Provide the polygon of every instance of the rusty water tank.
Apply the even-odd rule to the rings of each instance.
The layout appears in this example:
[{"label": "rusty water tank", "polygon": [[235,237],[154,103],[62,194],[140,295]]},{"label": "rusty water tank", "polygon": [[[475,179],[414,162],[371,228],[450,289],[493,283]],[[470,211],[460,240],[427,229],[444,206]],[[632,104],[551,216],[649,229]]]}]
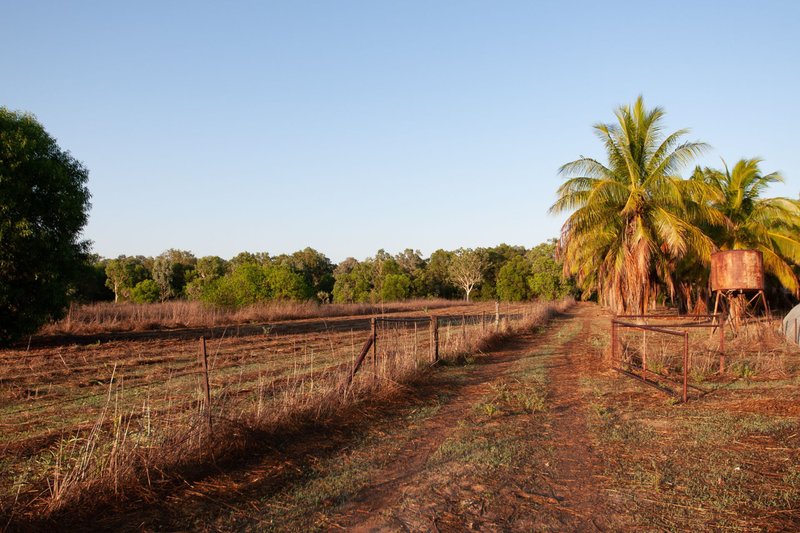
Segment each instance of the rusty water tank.
[{"label": "rusty water tank", "polygon": [[711,255],[711,285],[713,291],[738,290],[764,290],[764,280],[763,257],[761,252],[756,250],[731,250],[718,252]]}]

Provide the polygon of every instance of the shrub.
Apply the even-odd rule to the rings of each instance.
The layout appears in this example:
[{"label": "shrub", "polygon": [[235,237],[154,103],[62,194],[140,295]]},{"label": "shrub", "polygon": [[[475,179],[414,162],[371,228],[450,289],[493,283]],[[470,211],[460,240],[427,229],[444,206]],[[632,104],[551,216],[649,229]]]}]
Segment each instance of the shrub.
[{"label": "shrub", "polygon": [[130,291],[130,297],[132,302],[141,304],[146,303],[153,303],[159,301],[161,294],[160,288],[157,282],[151,279],[146,279],[136,284]]}]

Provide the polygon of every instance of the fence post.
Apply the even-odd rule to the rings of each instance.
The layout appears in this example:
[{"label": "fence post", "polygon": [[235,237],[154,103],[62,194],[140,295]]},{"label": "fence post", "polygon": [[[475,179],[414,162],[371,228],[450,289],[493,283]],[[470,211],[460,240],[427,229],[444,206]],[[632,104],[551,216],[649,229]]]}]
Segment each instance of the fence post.
[{"label": "fence post", "polygon": [[683,365],[683,382],[682,399],[685,404],[688,398],[687,396],[688,376],[688,347],[689,343],[688,336],[688,332],[684,331],[684,342]]},{"label": "fence post", "polygon": [[373,371],[376,377],[378,373],[377,362],[377,320],[374,316],[371,320],[372,351],[372,355]]},{"label": "fence post", "polygon": [[434,315],[431,320],[431,325],[433,341],[432,346],[432,360],[435,364],[439,359],[439,336],[438,317]]},{"label": "fence post", "polygon": [[499,308],[499,301],[495,301],[495,330],[499,330],[499,323],[500,319]]},{"label": "fence post", "polygon": [[414,355],[415,365],[417,362],[418,339],[417,329],[418,329],[416,320],[414,323]]},{"label": "fence post", "polygon": [[201,347],[199,356],[201,368],[203,376],[202,382],[203,386],[205,401],[205,416],[208,429],[210,433],[212,429],[211,406],[210,391],[210,386],[206,345],[206,340],[204,336],[201,336]]},{"label": "fence post", "polygon": [[[618,327],[615,319],[612,318],[611,325],[611,359],[612,367],[617,366],[617,343]],[[618,368],[622,369],[621,360],[618,366]]]},{"label": "fence post", "polygon": [[466,345],[466,315],[462,313],[462,340],[465,345]]},{"label": "fence post", "polygon": [[642,376],[645,381],[647,380],[647,346],[646,335],[647,331],[643,329],[642,332]]},{"label": "fence post", "polygon": [[485,331],[486,319],[486,314],[485,309],[483,312],[482,310],[481,323],[481,332],[483,332]]}]

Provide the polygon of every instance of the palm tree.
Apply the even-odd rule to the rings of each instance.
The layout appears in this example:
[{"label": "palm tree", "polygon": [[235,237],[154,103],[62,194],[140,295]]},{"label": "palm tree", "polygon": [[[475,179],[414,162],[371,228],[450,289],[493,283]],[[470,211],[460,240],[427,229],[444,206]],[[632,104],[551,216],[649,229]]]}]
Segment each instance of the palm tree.
[{"label": "palm tree", "polygon": [[792,266],[800,264],[800,201],[784,198],[760,198],[768,186],[774,183],[784,182],[782,176],[776,172],[764,175],[759,169],[760,159],[740,159],[730,170],[723,160],[724,170],[697,168],[692,178],[705,184],[714,192],[711,206],[724,217],[724,224],[709,228],[709,233],[721,250],[754,249],[762,252],[766,271],[774,275],[782,285],[797,295],[800,284]]},{"label": "palm tree", "polygon": [[595,124],[594,130],[606,148],[608,163],[604,164],[592,158],[582,157],[561,167],[560,173],[568,177],[558,190],[558,198],[550,210],[554,213],[574,210],[562,228],[560,250],[566,273],[574,275],[585,295],[597,291],[600,301],[619,312],[644,312],[648,301],[660,286],[674,293],[672,273],[677,260],[692,253],[707,263],[715,244],[698,227],[699,222],[722,223],[722,217],[705,203],[692,200],[715,195],[701,180],[682,180],[676,173],[708,147],[702,143],[682,141],[688,130],[679,130],[668,135],[663,132],[664,111],[659,107],[647,110],[641,95],[632,106],[621,106],[615,111],[616,124]]}]

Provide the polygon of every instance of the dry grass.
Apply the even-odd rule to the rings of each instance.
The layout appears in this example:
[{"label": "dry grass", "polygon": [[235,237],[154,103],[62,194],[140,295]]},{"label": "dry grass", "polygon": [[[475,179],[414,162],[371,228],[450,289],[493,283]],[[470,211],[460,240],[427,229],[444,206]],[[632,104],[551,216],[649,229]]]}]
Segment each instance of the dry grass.
[{"label": "dry grass", "polygon": [[40,331],[39,335],[72,335],[182,328],[211,327],[223,325],[269,322],[287,320],[380,314],[391,312],[418,311],[453,306],[453,301],[437,299],[422,299],[380,304],[321,304],[314,302],[266,302],[238,309],[217,307],[194,301],[175,301],[147,304],[120,303],[104,302],[72,306],[64,319],[44,326]]},{"label": "dry grass", "polygon": [[[249,366],[245,359],[239,360],[248,370],[234,363],[214,367],[212,377],[212,428],[207,425],[206,407],[189,382],[188,396],[176,397],[165,391],[166,402],[127,390],[125,379],[119,379],[117,365],[113,367],[94,422],[89,428],[77,429],[36,455],[31,467],[9,483],[6,479],[0,514],[23,523],[35,516],[42,520],[53,520],[67,512],[91,513],[103,505],[132,498],[151,500],[185,480],[200,477],[212,466],[236,460],[247,450],[261,449],[278,436],[302,435],[309,427],[324,424],[366,398],[387,397],[416,378],[430,365],[430,339],[428,328],[410,321],[384,323],[379,332],[377,365],[367,364],[349,387],[345,385],[352,363],[352,357],[335,359],[337,351],[352,353],[352,346],[335,346],[345,339],[329,335],[330,353],[327,358],[312,349],[283,362],[283,370]],[[486,316],[444,320],[440,329],[440,357],[446,360],[469,357],[517,330],[542,325],[555,313],[566,308],[570,302],[533,304],[506,309],[503,318],[495,323]]]},{"label": "dry grass", "polygon": [[[721,353],[718,330],[704,329],[687,329],[689,336],[689,383],[712,389],[729,384],[737,380],[775,380],[786,379],[797,373],[800,366],[800,351],[797,346],[788,342],[780,332],[778,321],[756,321],[741,326],[735,330],[726,326],[724,349]],[[620,328],[620,341],[622,360],[641,373],[642,360],[646,357],[647,371],[652,375],[675,379],[682,379],[683,369],[683,338],[651,331]],[[669,327],[672,331],[682,332],[682,328],[670,326],[668,321],[660,323],[656,320],[649,320],[648,324]],[[721,355],[724,355],[724,370],[720,373]]]}]

